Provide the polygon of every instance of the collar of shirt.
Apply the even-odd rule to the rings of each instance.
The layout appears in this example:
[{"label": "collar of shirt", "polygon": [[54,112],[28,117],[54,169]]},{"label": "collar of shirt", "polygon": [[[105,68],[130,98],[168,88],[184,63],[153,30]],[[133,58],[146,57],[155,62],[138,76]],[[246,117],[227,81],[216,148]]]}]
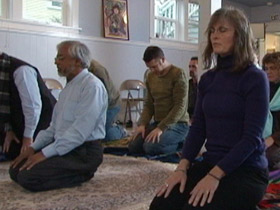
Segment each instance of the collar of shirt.
[{"label": "collar of shirt", "polygon": [[78,75],[73,78],[70,82],[66,83],[66,86],[65,87],[69,86],[70,84],[74,84],[80,81],[81,78],[85,77],[88,73],[88,69],[86,68],[82,70]]}]

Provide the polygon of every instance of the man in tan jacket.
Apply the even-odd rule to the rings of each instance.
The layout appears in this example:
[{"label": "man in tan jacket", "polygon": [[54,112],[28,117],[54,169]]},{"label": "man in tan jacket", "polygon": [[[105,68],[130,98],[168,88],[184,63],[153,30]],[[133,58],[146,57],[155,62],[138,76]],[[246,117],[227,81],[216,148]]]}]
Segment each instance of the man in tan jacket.
[{"label": "man in tan jacket", "polygon": [[120,94],[118,90],[115,87],[112,80],[111,79],[108,72],[104,66],[103,66],[95,60],[91,60],[91,65],[90,63],[89,71],[99,78],[103,83],[107,91],[108,97],[108,107],[107,111],[106,128],[105,126],[106,131],[106,135],[104,140],[108,141],[113,140],[120,139],[126,136],[126,132],[124,128],[122,126],[118,125],[114,125],[114,120],[115,122],[116,117],[120,110]]}]

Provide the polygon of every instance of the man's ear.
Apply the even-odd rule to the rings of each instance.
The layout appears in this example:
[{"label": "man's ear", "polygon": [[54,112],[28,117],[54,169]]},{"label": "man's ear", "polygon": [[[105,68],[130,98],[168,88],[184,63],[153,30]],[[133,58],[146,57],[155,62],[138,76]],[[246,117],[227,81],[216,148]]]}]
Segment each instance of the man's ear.
[{"label": "man's ear", "polygon": [[75,65],[80,68],[82,67],[82,64],[80,60],[76,58],[75,61]]},{"label": "man's ear", "polygon": [[161,64],[165,63],[165,57],[163,57],[159,60],[162,62]]}]

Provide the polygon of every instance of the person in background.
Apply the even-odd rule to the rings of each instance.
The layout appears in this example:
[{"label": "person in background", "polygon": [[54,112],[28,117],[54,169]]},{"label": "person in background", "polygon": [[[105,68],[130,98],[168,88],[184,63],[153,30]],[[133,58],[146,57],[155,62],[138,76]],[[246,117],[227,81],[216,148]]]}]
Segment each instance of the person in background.
[{"label": "person in background", "polygon": [[267,147],[266,152],[267,158],[268,160],[269,170],[273,170],[280,169],[280,87],[280,52],[276,52],[274,53],[266,54],[263,58],[262,62],[265,71],[269,80],[270,90],[270,102],[269,106],[271,113],[271,118],[267,121],[264,134],[265,142]]},{"label": "person in background", "polygon": [[[129,143],[129,152],[132,154],[142,154],[155,155],[173,153],[178,151],[186,136],[188,131],[188,121],[189,119],[187,111],[187,96],[188,86],[185,72],[181,69],[171,64],[167,61],[161,48],[154,46],[150,46],[145,50],[143,59],[146,65],[151,71],[147,74],[146,85],[147,90],[143,108],[133,140]],[[153,121],[151,124],[150,122],[153,117]]]},{"label": "person in background", "polygon": [[123,127],[119,125],[115,125],[115,121],[117,116],[120,111],[121,108],[120,103],[120,94],[118,90],[115,87],[111,78],[110,77],[108,72],[104,66],[103,66],[95,60],[92,59],[90,64],[89,71],[99,78],[103,83],[107,91],[108,95],[108,105],[106,123],[106,135],[104,140],[107,141],[115,140],[124,138],[126,135],[126,131]]},{"label": "person in background", "polygon": [[60,76],[66,77],[67,83],[65,87],[61,92],[53,112],[51,124],[47,129],[40,132],[36,138],[35,142],[16,158],[12,163],[9,171],[11,179],[26,189],[36,192],[66,187],[76,186],[91,179],[98,167],[102,163],[103,155],[103,151],[100,139],[105,138],[105,128],[107,104],[108,100],[106,89],[100,80],[87,70],[90,63],[90,51],[83,43],[76,41],[64,41],[57,45],[58,52],[55,61]]},{"label": "person in background", "polygon": [[[150,210],[169,210],[173,209],[180,210],[249,210],[256,209],[256,206],[262,198],[266,189],[268,181],[267,160],[265,154],[265,144],[262,136],[268,112],[269,94],[269,85],[265,72],[256,67],[254,41],[250,25],[244,13],[234,8],[221,8],[214,12],[210,19],[206,32],[208,41],[203,54],[204,68],[209,69],[214,62],[215,67],[202,75],[198,87],[198,93],[196,106],[193,118],[193,122],[183,147],[182,158],[175,170],[160,188],[150,206]],[[193,162],[205,141],[206,150],[203,154],[203,161]]]},{"label": "person in background", "polygon": [[189,78],[189,83],[188,100],[188,111],[190,119],[191,122],[191,120],[194,112],[196,100],[197,94],[198,73],[198,57],[192,57],[189,62],[189,75],[191,78],[190,80]]},{"label": "person in background", "polygon": [[56,100],[45,85],[37,68],[26,62],[1,52],[0,55],[0,144],[2,147],[2,153],[3,159],[13,159],[26,150],[31,144],[41,129],[46,129],[49,125]]}]

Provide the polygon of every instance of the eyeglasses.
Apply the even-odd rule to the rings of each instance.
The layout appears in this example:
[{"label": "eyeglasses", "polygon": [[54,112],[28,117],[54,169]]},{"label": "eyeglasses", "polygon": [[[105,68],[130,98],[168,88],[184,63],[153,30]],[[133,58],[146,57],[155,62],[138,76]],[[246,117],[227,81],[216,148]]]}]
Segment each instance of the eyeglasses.
[{"label": "eyeglasses", "polygon": [[224,33],[231,30],[232,29],[222,26],[216,29],[214,28],[213,27],[209,29],[209,31],[211,34],[216,32],[223,33]]}]

